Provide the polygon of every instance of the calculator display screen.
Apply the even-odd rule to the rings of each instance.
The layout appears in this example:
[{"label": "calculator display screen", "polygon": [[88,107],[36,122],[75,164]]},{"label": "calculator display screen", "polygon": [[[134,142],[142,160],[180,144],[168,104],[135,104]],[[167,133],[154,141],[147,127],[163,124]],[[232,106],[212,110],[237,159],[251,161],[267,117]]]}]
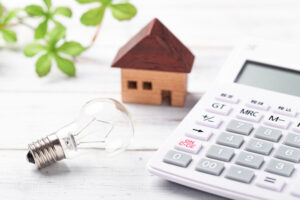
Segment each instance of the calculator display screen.
[{"label": "calculator display screen", "polygon": [[300,72],[295,70],[287,69],[275,66],[259,63],[251,61],[246,61],[242,69],[235,80],[236,83],[257,87],[291,95],[300,96]]}]

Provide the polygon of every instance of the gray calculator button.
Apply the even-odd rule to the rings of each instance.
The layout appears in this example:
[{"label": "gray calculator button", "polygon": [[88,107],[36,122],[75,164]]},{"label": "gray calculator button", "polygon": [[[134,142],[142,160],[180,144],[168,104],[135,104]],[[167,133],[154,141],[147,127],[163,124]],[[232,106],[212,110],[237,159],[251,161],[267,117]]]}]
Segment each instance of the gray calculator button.
[{"label": "gray calculator button", "polygon": [[271,152],[273,148],[273,144],[271,143],[260,140],[255,139],[251,139],[247,144],[245,148],[248,151],[261,154],[265,155],[269,155]]},{"label": "gray calculator button", "polygon": [[278,142],[282,135],[282,131],[275,129],[265,127],[261,126],[255,131],[255,137],[258,138],[274,142]]},{"label": "gray calculator button", "polygon": [[231,160],[234,155],[234,150],[228,148],[224,148],[216,145],[212,145],[208,150],[206,154],[207,157],[210,158],[219,160],[223,161],[227,161],[227,162]]},{"label": "gray calculator button", "polygon": [[242,145],[243,141],[244,141],[242,136],[237,135],[229,133],[227,133],[223,132],[217,139],[216,143],[222,145],[231,147],[235,148],[239,148]]},{"label": "gray calculator button", "polygon": [[227,126],[226,129],[227,131],[236,133],[244,135],[249,135],[253,129],[253,125],[249,123],[244,122],[236,120],[231,120]]},{"label": "gray calculator button", "polygon": [[298,134],[289,133],[286,137],[284,141],[284,145],[285,143],[286,145],[298,148],[300,148],[300,135]]},{"label": "gray calculator button", "polygon": [[288,177],[291,175],[294,170],[294,165],[289,163],[277,160],[272,159],[267,165],[265,171],[275,174]]},{"label": "gray calculator button", "polygon": [[221,174],[224,169],[224,164],[219,162],[203,158],[203,159],[200,160],[196,167],[196,170],[202,172],[218,176]]},{"label": "gray calculator button", "polygon": [[250,183],[254,176],[254,172],[250,170],[234,166],[231,166],[228,171],[225,177],[229,179],[230,179],[241,182],[246,183]]},{"label": "gray calculator button", "polygon": [[165,155],[165,156],[163,160],[166,163],[171,164],[182,167],[187,167],[192,160],[192,156],[179,152],[171,150]]},{"label": "gray calculator button", "polygon": [[252,168],[259,169],[264,161],[264,158],[261,156],[250,153],[245,152],[241,152],[237,158],[235,162],[236,164]]},{"label": "gray calculator button", "polygon": [[285,160],[297,163],[300,161],[300,151],[294,148],[289,147],[285,146],[280,146],[277,150],[274,156],[274,157]]}]

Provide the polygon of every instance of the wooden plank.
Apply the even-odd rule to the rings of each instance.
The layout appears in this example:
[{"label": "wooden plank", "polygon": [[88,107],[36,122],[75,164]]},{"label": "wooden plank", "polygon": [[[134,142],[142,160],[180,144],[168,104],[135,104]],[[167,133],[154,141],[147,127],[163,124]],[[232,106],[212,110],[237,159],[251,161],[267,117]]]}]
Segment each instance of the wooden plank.
[{"label": "wooden plank", "polygon": [[26,151],[0,151],[0,176],[0,195],[1,199],[10,200],[16,199],[45,200],[54,200],[97,199],[113,200],[118,199],[126,200],[137,199],[166,199],[179,200],[183,199],[216,200],[221,200],[225,198],[219,197],[172,183],[161,179],[148,173],[145,169],[146,164],[154,152],[125,152],[111,159],[104,159],[102,151],[93,151],[73,159],[62,161],[54,165],[40,171],[36,170],[35,166],[28,163],[25,159]]},{"label": "wooden plank", "polygon": [[[0,141],[0,148],[5,149],[15,148],[22,149],[26,148],[28,143],[54,131],[73,120],[77,114],[82,104],[93,98],[100,97],[110,97],[120,99],[120,94],[100,94],[60,93],[1,93],[0,95],[1,102],[0,107],[0,114],[1,128],[0,135],[2,139]],[[130,149],[156,149],[176,127],[200,97],[200,94],[189,94],[187,97],[187,103],[183,108],[167,106],[169,105],[153,106],[130,104],[126,104],[134,119],[136,134]]]}]

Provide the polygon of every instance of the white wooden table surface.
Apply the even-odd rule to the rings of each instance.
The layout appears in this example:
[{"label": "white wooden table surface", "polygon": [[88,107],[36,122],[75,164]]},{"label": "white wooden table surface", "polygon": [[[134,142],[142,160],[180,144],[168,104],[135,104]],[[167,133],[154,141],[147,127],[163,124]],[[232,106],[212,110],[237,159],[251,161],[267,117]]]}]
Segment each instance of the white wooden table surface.
[{"label": "white wooden table surface", "polygon": [[[77,78],[69,78],[62,75],[54,66],[49,76],[41,79],[37,77],[34,71],[34,59],[25,58],[18,50],[0,50],[0,195],[0,200],[11,200],[20,199],[24,200],[57,199],[66,200],[95,199],[224,199],[208,194],[165,181],[148,173],[145,169],[145,165],[162,142],[172,131],[198,100],[212,82],[238,38],[245,36],[252,36],[296,43],[300,43],[300,0],[168,0],[132,0],[138,9],[138,14],[132,21],[120,23],[112,18],[110,12],[106,14],[99,38],[93,48],[83,54],[77,61]],[[73,119],[82,104],[89,99],[97,97],[109,97],[120,99],[120,69],[111,69],[110,65],[118,49],[134,34],[154,17],[158,17],[164,23],[195,53],[196,59],[193,70],[189,77],[189,92],[185,107],[179,108],[163,106],[127,105],[135,120],[136,135],[133,142],[127,151],[111,160],[103,160],[101,151],[93,150],[93,154],[66,161],[61,162],[43,170],[39,171],[25,160],[27,144],[36,139],[58,128]],[[54,0],[57,5],[70,5],[75,12],[72,21],[63,19],[69,25],[68,38],[75,39],[87,45],[95,30],[94,28],[86,28],[79,24],[78,19],[83,11],[91,5],[80,6],[73,0],[62,1]],[[22,46],[30,41],[32,36],[29,30],[20,27],[21,34],[18,46]],[[30,1],[18,0],[2,0],[7,7],[21,6]],[[32,2],[40,3],[40,0],[32,0]]]}]

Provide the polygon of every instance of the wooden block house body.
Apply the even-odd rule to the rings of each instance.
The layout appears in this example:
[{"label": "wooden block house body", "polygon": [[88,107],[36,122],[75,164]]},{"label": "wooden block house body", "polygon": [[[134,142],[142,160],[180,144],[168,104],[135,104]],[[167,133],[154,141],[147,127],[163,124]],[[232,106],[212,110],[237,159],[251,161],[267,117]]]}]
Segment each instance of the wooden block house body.
[{"label": "wooden block house body", "polygon": [[191,70],[193,64],[194,56],[158,19],[155,19],[143,29],[124,46],[119,51],[112,65],[114,67],[121,67],[122,91],[122,101],[128,103],[132,103],[153,104],[157,105],[161,104],[164,99],[169,99],[171,106],[182,106],[184,105],[187,88],[187,75]]}]

